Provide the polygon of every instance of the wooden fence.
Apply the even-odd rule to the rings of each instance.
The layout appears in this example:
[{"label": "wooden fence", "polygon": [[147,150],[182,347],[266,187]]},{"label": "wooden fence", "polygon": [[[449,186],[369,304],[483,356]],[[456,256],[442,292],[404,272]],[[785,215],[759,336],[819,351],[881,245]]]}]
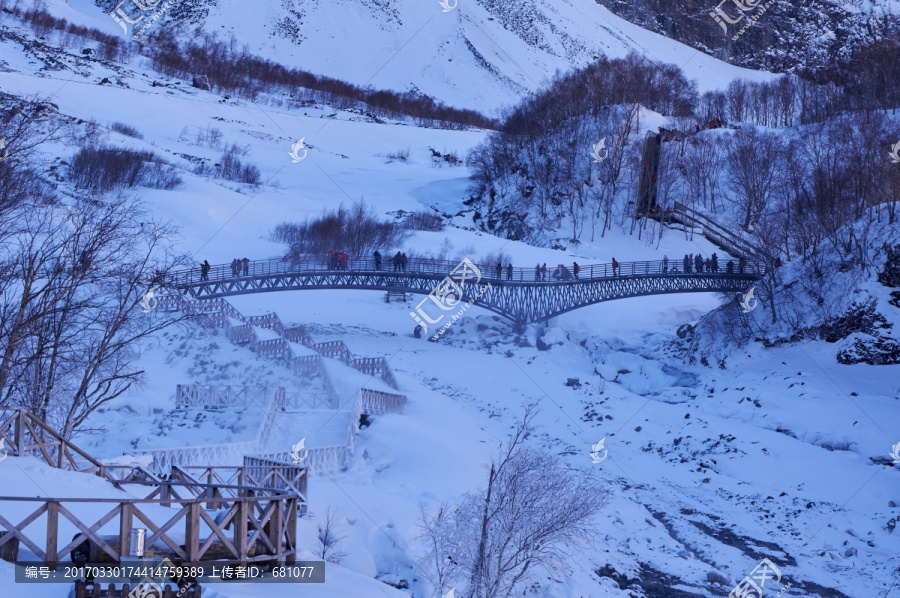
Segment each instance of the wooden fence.
[{"label": "wooden fence", "polygon": [[203,385],[193,384],[195,385],[176,385],[176,409],[199,408],[207,409],[240,408],[267,406],[273,400],[283,399],[284,387],[269,388],[265,387],[254,389],[246,386],[242,387]]},{"label": "wooden fence", "polygon": [[319,343],[315,343],[312,348],[324,357],[335,358],[350,366],[353,356],[343,341],[337,340],[339,341],[332,341]]},{"label": "wooden fence", "polygon": [[[87,542],[91,552],[88,560],[120,562],[136,555],[130,553],[132,530],[142,526],[149,531],[145,544],[147,556],[169,555],[174,562],[197,563],[202,560],[269,561],[293,563],[296,559],[296,522],[301,503],[306,501],[299,493],[254,485],[199,484],[192,481],[175,479],[142,483],[151,491],[143,498],[0,497],[0,502],[30,503],[36,507],[16,525],[0,514],[0,550],[7,543],[16,540],[52,568],[60,561]],[[100,518],[78,516],[72,512],[74,505],[107,505],[108,509]],[[60,522],[67,522],[80,532],[67,544],[60,546]],[[203,502],[214,504],[224,511],[217,514],[206,512]],[[31,526],[44,528],[37,538],[27,533]],[[101,530],[111,524],[116,529],[116,535],[104,535]],[[151,504],[169,508],[162,513],[157,509],[147,509]],[[174,530],[183,531],[183,536],[174,536]],[[133,481],[128,490],[139,484]],[[193,495],[185,499],[181,494]]]},{"label": "wooden fence", "polygon": [[[281,360],[297,375],[319,375],[325,388],[325,393],[294,392],[288,395],[283,388],[276,392],[276,398],[271,403],[256,441],[236,444],[134,451],[129,452],[134,455],[152,455],[154,472],[168,472],[174,467],[182,467],[202,463],[224,465],[226,461],[232,464],[246,456],[290,462],[290,452],[260,454],[260,450],[266,446],[278,414],[288,409],[319,408],[340,408],[340,399],[322,361],[322,357],[335,358],[366,374],[380,377],[392,388],[399,388],[386,359],[382,357],[371,358],[355,357],[342,340],[315,343],[303,326],[286,327],[275,312],[260,316],[244,317],[223,298],[190,302],[178,295],[170,304],[193,314],[219,313],[218,321],[231,342],[249,345],[259,356]],[[362,413],[378,414],[401,410],[407,401],[405,396],[361,388],[357,396],[346,443],[342,445],[310,448],[304,464],[313,471],[322,471],[344,467],[354,452],[355,437],[359,429],[359,420]],[[238,400],[223,394],[221,398],[192,398],[184,402],[223,404]],[[253,327],[272,329],[282,337],[260,341]],[[297,343],[317,351],[317,355],[295,355],[291,343]],[[203,308],[194,304],[206,304]]]},{"label": "wooden fence", "polygon": [[35,456],[55,468],[83,473],[93,474],[108,480],[118,487],[121,482],[131,480],[155,480],[155,474],[140,468],[128,467],[126,474],[118,473],[123,467],[106,465],[95,459],[72,443],[24,408],[0,407],[0,439],[3,443],[8,455],[19,457],[24,456]]},{"label": "wooden fence", "polygon": [[[367,374],[380,376],[390,387],[397,389],[398,385],[384,357],[375,358],[355,357],[342,340],[314,343],[304,326],[285,327],[276,313],[245,317],[226,300],[222,298],[188,301],[179,294],[169,294],[160,296],[160,306],[166,309],[180,309],[190,314],[203,317],[210,324],[224,328],[226,337],[235,344],[246,344],[261,357],[282,358],[295,373],[304,374],[308,372],[322,374],[322,368],[312,369],[310,356],[296,356],[287,341],[299,343],[312,349],[323,356],[337,359]],[[283,338],[261,341],[253,329],[254,326],[271,329]]]},{"label": "wooden fence", "polygon": [[[296,553],[296,523],[298,512],[305,512],[308,470],[304,465],[271,458],[250,459],[242,466],[219,468],[205,465],[198,473],[172,462],[167,477],[156,476],[141,467],[103,464],[77,447],[23,408],[0,408],[0,435],[8,454],[18,457],[29,455],[41,458],[51,467],[100,476],[132,494],[142,487],[150,491],[145,497],[111,498],[17,497],[1,496],[0,503],[30,503],[36,506],[19,524],[8,521],[8,509],[0,507],[0,553],[16,559],[19,545],[23,545],[52,567],[86,543],[98,559],[120,561],[130,556],[131,531],[141,523],[151,532],[144,545],[170,555],[178,561],[191,563],[213,559],[294,562]],[[73,504],[109,504],[109,510],[97,520],[87,520],[73,513]],[[69,524],[80,532],[70,543],[60,547],[59,528],[61,522]],[[114,522],[117,536],[105,536],[101,531]],[[202,508],[204,501],[209,507],[227,511],[214,516]],[[148,504],[177,509],[175,513],[146,508]],[[184,528],[183,543],[168,530]],[[27,531],[37,527],[44,528],[37,539]],[[229,527],[235,528],[231,538],[224,532]],[[229,445],[229,450],[241,450],[240,445]],[[189,447],[181,450],[201,449],[205,447]]]}]

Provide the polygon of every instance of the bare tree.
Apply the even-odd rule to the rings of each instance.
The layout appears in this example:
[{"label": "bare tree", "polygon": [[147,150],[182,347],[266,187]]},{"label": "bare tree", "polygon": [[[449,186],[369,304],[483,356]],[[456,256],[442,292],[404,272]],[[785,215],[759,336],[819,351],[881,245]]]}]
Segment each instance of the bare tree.
[{"label": "bare tree", "polygon": [[752,225],[760,216],[775,193],[777,180],[783,149],[780,137],[774,134],[758,132],[754,129],[742,129],[735,134],[727,150],[728,178],[733,192],[732,202],[736,204],[743,213],[743,228],[748,231]]},{"label": "bare tree", "polygon": [[722,168],[722,148],[715,138],[704,135],[698,135],[689,139],[686,146],[681,172],[685,184],[683,188],[682,203],[692,207],[698,199],[702,206],[716,212],[716,199],[719,188],[719,181]]},{"label": "bare tree", "polygon": [[124,199],[60,201],[52,196],[25,199],[17,209],[16,228],[0,240],[0,345],[0,402],[28,407],[70,438],[92,413],[142,380],[143,372],[136,366],[140,341],[179,319],[169,314],[142,315],[138,305],[149,289],[161,286],[168,271],[186,262],[173,249],[175,230],[165,224],[155,223],[136,201]]},{"label": "bare tree", "polygon": [[593,532],[590,521],[606,503],[606,494],[590,475],[572,473],[553,456],[524,444],[531,433],[535,410],[528,406],[524,416],[491,464],[485,489],[467,494],[455,510],[442,512],[422,521],[426,536],[433,539],[430,562],[452,560],[455,569],[445,569],[446,577],[452,573],[468,586],[463,595],[469,598],[504,598],[513,594],[517,586],[533,580],[541,567],[566,574],[572,551],[590,542]]},{"label": "bare tree", "polygon": [[326,509],[326,513],[323,521],[317,524],[317,538],[318,546],[316,552],[316,556],[327,562],[335,564],[341,564],[347,555],[342,549],[345,536],[338,528],[336,518],[336,513],[330,507]]},{"label": "bare tree", "polygon": [[453,579],[459,575],[460,563],[460,555],[454,550],[462,544],[454,535],[456,530],[451,521],[455,508],[446,502],[441,504],[432,515],[427,512],[425,505],[420,505],[420,526],[421,532],[418,538],[423,541],[426,547],[426,553],[419,565],[425,570],[433,571],[435,575],[435,590],[443,596],[447,588],[451,587]]}]

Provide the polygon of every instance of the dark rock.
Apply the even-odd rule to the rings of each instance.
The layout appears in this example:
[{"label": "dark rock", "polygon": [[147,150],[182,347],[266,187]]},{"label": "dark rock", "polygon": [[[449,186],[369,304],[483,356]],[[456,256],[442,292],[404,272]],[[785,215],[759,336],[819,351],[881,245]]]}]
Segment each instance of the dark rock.
[{"label": "dark rock", "polygon": [[193,78],[192,82],[192,86],[199,89],[209,91],[211,90],[211,86],[208,77],[205,75],[200,75]]},{"label": "dark rock", "polygon": [[685,324],[680,326],[676,331],[676,335],[681,339],[692,338],[695,331],[693,326],[689,324]]}]

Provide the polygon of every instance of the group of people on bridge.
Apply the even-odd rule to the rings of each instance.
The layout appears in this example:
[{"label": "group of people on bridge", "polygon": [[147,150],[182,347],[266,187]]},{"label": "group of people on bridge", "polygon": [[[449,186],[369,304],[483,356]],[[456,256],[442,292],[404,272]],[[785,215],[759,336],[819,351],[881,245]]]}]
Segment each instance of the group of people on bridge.
[{"label": "group of people on bridge", "polygon": [[[577,262],[573,262],[571,268],[560,263],[551,273],[546,263],[535,265],[533,282],[548,282],[548,276],[554,281],[578,280],[582,269]],[[716,253],[704,259],[700,254],[685,254],[681,261],[682,273],[719,273],[719,259]],[[329,250],[326,254],[326,262],[328,270],[347,270],[350,265],[350,256],[344,251]],[[499,261],[494,269],[494,280],[499,281],[515,281],[515,272],[511,262],[505,266]],[[232,277],[249,276],[251,260],[244,258],[236,258],[230,263]],[[394,272],[407,272],[409,259],[404,252],[398,251],[391,259]],[[735,268],[733,260],[728,261],[725,270],[726,274],[744,274],[747,264],[745,258],[740,257]],[[678,260],[671,261],[666,254],[661,261],[661,274],[679,273]],[[200,265],[200,281],[208,281],[211,267],[208,261],[204,260]],[[631,265],[632,270],[629,274],[638,274],[636,269],[640,263],[646,270],[643,274],[650,274],[651,262],[636,262]],[[375,271],[382,270],[383,262],[381,253],[376,250],[373,254]],[[611,263],[612,276],[617,277],[621,275],[621,264],[613,257]],[[293,255],[290,259],[294,271],[300,267],[300,256]],[[525,271],[521,269],[518,277],[519,281],[524,281]],[[593,276],[596,266],[591,266],[589,279]],[[604,265],[603,272],[607,272]]]},{"label": "group of people on bridge", "polygon": [[[398,251],[392,259],[393,271],[397,272],[406,271],[408,264],[408,258],[405,253]],[[373,254],[375,270],[382,270],[382,254],[376,249]]]},{"label": "group of people on bridge", "polygon": [[231,270],[233,276],[239,276],[243,273],[245,276],[249,274],[249,268],[250,260],[246,257],[242,259],[236,257],[231,263]]}]

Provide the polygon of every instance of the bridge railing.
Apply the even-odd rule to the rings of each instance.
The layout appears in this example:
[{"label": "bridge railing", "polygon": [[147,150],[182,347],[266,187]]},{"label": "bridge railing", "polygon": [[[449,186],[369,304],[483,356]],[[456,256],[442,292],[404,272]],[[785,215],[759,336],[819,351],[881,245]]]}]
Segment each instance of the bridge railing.
[{"label": "bridge railing", "polygon": [[[377,269],[373,258],[352,257],[348,259],[345,267],[341,264],[333,265],[326,258],[302,257],[293,260],[279,259],[259,260],[250,262],[247,275],[234,275],[228,264],[212,266],[206,278],[202,281],[199,268],[171,273],[165,282],[176,287],[184,287],[207,282],[211,283],[279,275],[354,272],[385,276],[416,274],[440,279],[448,275],[461,265],[458,261],[423,258],[410,258],[405,266],[395,268],[390,258],[386,258]],[[575,282],[573,263],[549,265],[545,279],[534,267],[515,267],[510,270],[506,265],[477,265],[482,282],[509,282],[546,283]],[[655,276],[667,274],[684,274],[680,259],[669,259],[668,269],[662,260],[646,261],[618,262],[615,272],[611,263],[589,264],[581,265],[577,281],[602,279],[617,276]],[[761,262],[748,262],[743,273],[738,272],[738,260],[734,260],[734,276],[765,274],[765,265]],[[728,260],[720,260],[717,275],[728,276],[725,267]],[[469,271],[467,281],[478,282],[477,276]],[[323,285],[332,285],[331,281],[323,280]],[[263,320],[270,316],[258,316]]]},{"label": "bridge railing", "polygon": [[726,229],[722,225],[696,210],[676,201],[671,214],[684,221],[686,225],[700,227],[703,231],[704,236],[716,242],[721,246],[727,248],[733,253],[746,256],[755,255],[757,251],[752,244],[740,236]]}]

